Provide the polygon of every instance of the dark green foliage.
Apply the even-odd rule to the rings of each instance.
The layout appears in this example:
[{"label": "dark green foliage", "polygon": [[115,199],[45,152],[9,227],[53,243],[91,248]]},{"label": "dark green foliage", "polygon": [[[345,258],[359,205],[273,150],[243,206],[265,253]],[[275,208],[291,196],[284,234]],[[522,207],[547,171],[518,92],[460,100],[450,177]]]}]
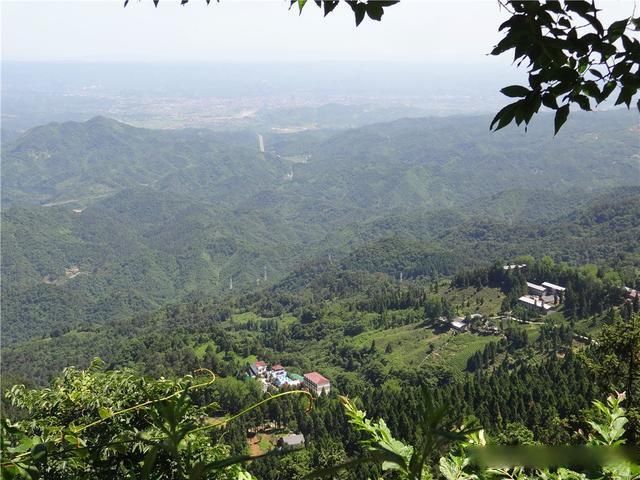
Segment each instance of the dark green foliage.
[{"label": "dark green foliage", "polygon": [[[161,132],[135,128],[100,117],[85,123],[52,124],[32,130],[13,143],[3,145],[3,199],[14,206],[3,210],[3,341],[56,335],[158,307],[169,301],[228,291],[232,278],[235,290],[257,289],[267,267],[268,283],[279,278],[299,263],[318,254],[347,269],[387,273],[397,278],[438,277],[478,263],[525,254],[552,253],[555,258],[577,262],[604,260],[633,265],[638,232],[637,189],[617,190],[610,194],[580,191],[636,182],[632,131],[625,112],[603,113],[597,129],[579,119],[567,130],[571,135],[546,144],[535,130],[513,142],[510,137],[490,137],[479,118],[406,120],[330,134],[310,142],[307,134],[279,136],[274,146],[286,144],[288,154],[309,154],[312,161],[294,165],[294,181],[283,180],[290,166],[273,151],[260,158],[252,135],[186,131]],[[22,202],[73,202],[49,207],[17,205]],[[616,154],[616,166],[605,166],[600,157]],[[556,194],[528,189],[554,187]],[[78,275],[64,269],[79,267]]]},{"label": "dark green foliage", "polygon": [[14,406],[26,412],[27,417],[17,423],[3,417],[2,432],[2,478],[131,478],[194,479],[215,473],[215,478],[237,478],[243,471],[231,457],[229,447],[212,441],[206,432],[212,428],[202,423],[211,407],[194,405],[190,394],[192,390],[210,387],[215,378],[183,378],[175,381],[146,379],[129,370],[106,372],[101,362],[95,360],[88,370],[67,369],[48,390],[29,390],[18,384],[6,394]]}]

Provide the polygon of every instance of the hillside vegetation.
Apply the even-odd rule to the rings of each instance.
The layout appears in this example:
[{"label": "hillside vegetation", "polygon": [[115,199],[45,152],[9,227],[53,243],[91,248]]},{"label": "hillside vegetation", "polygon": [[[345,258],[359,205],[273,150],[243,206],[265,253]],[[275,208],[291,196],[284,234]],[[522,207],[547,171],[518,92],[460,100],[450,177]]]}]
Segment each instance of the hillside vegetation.
[{"label": "hillside vegetation", "polygon": [[626,112],[615,111],[577,120],[555,141],[535,129],[524,135],[488,135],[484,117],[403,120],[342,131],[265,135],[266,154],[259,153],[255,135],[248,133],[215,133],[202,130],[158,131],[135,128],[100,116],[84,123],[51,124],[33,129],[14,142],[3,146],[3,250],[3,339],[7,341],[59,334],[72,328],[152,310],[170,301],[229,291],[232,281],[235,289],[256,289],[279,278],[310,259],[330,257],[351,269],[363,269],[408,277],[450,275],[462,267],[524,254],[552,254],[556,259],[580,263],[607,260],[621,266],[637,265],[638,197],[640,172],[632,140],[636,134]]}]

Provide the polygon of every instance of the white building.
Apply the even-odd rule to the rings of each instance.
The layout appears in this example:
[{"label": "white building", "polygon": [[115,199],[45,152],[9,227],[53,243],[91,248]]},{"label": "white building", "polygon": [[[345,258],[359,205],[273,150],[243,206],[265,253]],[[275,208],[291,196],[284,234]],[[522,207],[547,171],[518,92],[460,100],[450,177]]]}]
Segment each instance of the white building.
[{"label": "white building", "polygon": [[549,291],[549,293],[553,295],[555,293],[559,294],[565,292],[566,288],[549,282],[543,282],[542,285],[544,287]]},{"label": "white building", "polygon": [[304,386],[317,395],[325,394],[329,394],[330,390],[330,384],[329,380],[317,372],[313,372],[304,374]]},{"label": "white building", "polygon": [[292,448],[303,447],[305,443],[304,435],[300,433],[298,434],[290,434],[283,436],[279,438],[277,443],[278,447],[283,448]]},{"label": "white building", "polygon": [[546,292],[546,287],[529,282],[527,282],[528,291],[530,295],[539,296],[543,296]]},{"label": "white building", "polygon": [[541,300],[536,297],[538,296],[523,296],[518,299],[520,303],[532,309],[536,309],[541,311],[546,312],[550,311],[554,306],[548,304]]},{"label": "white building", "polygon": [[458,319],[454,319],[452,320],[451,321],[451,328],[459,332],[466,332],[468,327],[468,326],[464,321],[464,319],[460,320]]},{"label": "white building", "polygon": [[267,366],[266,362],[262,361],[256,361],[256,362],[250,365],[250,374],[255,377],[259,376],[263,376],[266,374],[267,370]]}]

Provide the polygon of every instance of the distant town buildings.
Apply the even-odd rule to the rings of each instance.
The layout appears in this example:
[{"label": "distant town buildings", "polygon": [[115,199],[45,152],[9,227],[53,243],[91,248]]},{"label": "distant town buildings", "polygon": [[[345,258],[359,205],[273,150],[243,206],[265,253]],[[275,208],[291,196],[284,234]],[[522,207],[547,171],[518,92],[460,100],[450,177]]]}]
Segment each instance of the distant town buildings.
[{"label": "distant town buildings", "polygon": [[453,319],[450,321],[451,328],[459,332],[464,332],[468,330],[468,326],[464,319],[465,318],[457,317]]},{"label": "distant town buildings", "polygon": [[250,365],[249,370],[250,368],[250,375],[254,377],[262,376],[266,374],[267,368],[267,363],[262,361],[258,361]]},{"label": "distant town buildings", "polygon": [[525,306],[531,309],[536,310],[542,311],[546,313],[553,308],[553,305],[544,302],[543,299],[539,298],[536,296],[523,296],[518,299],[520,304]]}]

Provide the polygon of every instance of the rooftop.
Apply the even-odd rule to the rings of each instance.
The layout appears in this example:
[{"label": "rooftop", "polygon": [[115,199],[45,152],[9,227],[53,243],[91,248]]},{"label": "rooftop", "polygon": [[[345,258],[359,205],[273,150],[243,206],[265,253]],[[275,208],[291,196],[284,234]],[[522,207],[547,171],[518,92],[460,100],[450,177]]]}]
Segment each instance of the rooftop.
[{"label": "rooftop", "polygon": [[542,284],[544,287],[559,291],[564,291],[567,289],[564,287],[562,287],[552,283],[548,282],[543,282]]},{"label": "rooftop", "polygon": [[296,446],[304,444],[305,440],[303,434],[289,434],[282,437],[281,438],[283,444],[285,445],[292,446]]},{"label": "rooftop", "polygon": [[552,306],[541,301],[535,298],[533,298],[529,296],[523,296],[519,298],[519,301],[534,306],[539,307],[545,310],[548,310],[552,308]]},{"label": "rooftop", "polygon": [[328,379],[327,379],[319,373],[317,372],[312,372],[304,374],[304,377],[316,385],[323,385],[328,384],[330,383]]},{"label": "rooftop", "polygon": [[512,264],[508,265],[504,265],[503,268],[505,270],[510,270],[524,268],[526,267],[526,264]]}]

